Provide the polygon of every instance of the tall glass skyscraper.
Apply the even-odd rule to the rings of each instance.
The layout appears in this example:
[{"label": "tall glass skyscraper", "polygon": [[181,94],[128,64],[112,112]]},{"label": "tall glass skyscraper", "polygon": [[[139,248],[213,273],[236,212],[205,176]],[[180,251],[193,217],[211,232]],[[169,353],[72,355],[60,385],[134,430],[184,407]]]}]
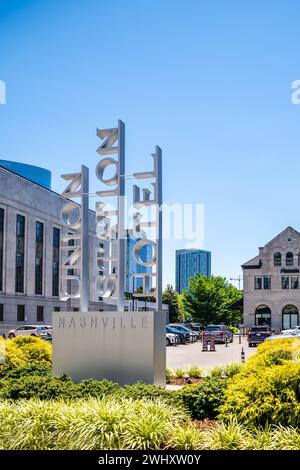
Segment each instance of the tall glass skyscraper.
[{"label": "tall glass skyscraper", "polygon": [[211,276],[211,252],[203,250],[195,249],[183,249],[179,250],[176,250],[176,292],[181,293],[188,288],[188,284],[189,278],[194,276],[197,272],[201,275],[207,276]]}]

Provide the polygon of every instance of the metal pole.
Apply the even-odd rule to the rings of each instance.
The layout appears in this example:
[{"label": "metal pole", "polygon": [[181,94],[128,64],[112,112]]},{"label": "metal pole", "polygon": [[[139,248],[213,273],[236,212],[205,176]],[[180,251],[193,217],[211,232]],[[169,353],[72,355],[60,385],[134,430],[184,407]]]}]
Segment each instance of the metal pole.
[{"label": "metal pole", "polygon": [[82,165],[81,168],[81,193],[82,191],[81,200],[81,253],[80,264],[81,268],[80,277],[81,281],[80,304],[80,312],[87,312],[89,304],[89,242],[88,238],[89,222],[89,195],[88,197],[89,189],[89,170],[86,166]]},{"label": "metal pole", "polygon": [[155,152],[155,173],[157,176],[155,188],[156,192],[157,216],[156,241],[157,251],[156,276],[156,308],[158,311],[162,310],[162,151],[160,147],[156,145]]},{"label": "metal pole", "polygon": [[241,362],[244,363],[245,361],[245,353],[243,348],[242,346],[241,353]]},{"label": "metal pole", "polygon": [[124,215],[125,207],[125,137],[125,125],[120,119],[118,122],[118,135],[119,139],[118,152],[118,302],[117,300],[118,311],[124,311],[124,301],[125,267],[125,231],[124,227],[125,213]]}]

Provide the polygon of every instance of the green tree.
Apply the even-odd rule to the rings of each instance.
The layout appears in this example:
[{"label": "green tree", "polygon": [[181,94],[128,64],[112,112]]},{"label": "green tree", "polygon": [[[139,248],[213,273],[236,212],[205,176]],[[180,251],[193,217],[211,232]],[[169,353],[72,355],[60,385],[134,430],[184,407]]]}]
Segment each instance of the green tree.
[{"label": "green tree", "polygon": [[241,319],[241,313],[230,309],[230,304],[239,299],[243,294],[224,278],[217,276],[212,276],[208,277],[197,274],[194,277],[190,278],[188,290],[183,292],[182,305],[185,313],[191,316],[193,319],[205,324],[212,323],[220,323],[231,324]]},{"label": "green tree", "polygon": [[170,323],[179,321],[180,319],[179,297],[178,293],[174,290],[172,285],[167,285],[167,286],[163,293],[162,298],[163,303],[168,305],[169,307],[169,319]]}]

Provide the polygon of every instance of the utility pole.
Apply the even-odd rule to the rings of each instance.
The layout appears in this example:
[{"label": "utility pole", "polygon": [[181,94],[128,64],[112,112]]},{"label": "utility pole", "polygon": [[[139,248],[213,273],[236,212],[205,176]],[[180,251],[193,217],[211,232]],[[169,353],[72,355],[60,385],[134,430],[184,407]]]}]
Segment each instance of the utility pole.
[{"label": "utility pole", "polygon": [[240,288],[240,284],[242,279],[242,276],[240,275],[236,278],[230,278],[231,281],[238,281],[238,287],[239,285],[238,289],[241,290]]}]

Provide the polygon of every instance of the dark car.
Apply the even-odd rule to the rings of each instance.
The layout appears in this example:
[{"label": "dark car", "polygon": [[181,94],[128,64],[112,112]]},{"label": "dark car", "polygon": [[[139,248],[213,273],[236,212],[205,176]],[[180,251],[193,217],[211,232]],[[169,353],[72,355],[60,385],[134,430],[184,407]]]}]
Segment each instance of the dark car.
[{"label": "dark car", "polygon": [[185,324],[170,324],[170,326],[175,328],[182,332],[184,332],[189,333],[191,342],[194,342],[200,339],[200,333],[196,332],[192,330],[188,327],[186,326],[187,324],[183,323]]},{"label": "dark car", "polygon": [[248,336],[247,338],[249,347],[254,346],[260,343],[264,342],[264,341],[268,336],[272,335],[272,331],[270,327],[268,326],[252,326],[248,332]]},{"label": "dark car", "polygon": [[167,325],[166,328],[166,332],[169,333],[175,333],[173,334],[179,335],[181,344],[185,344],[186,342],[190,340],[190,337],[189,333],[182,331],[181,331],[174,327],[169,325]]},{"label": "dark car", "polygon": [[204,330],[204,335],[214,337],[216,343],[218,342],[220,343],[233,342],[233,334],[231,330],[225,325],[208,325]]}]

